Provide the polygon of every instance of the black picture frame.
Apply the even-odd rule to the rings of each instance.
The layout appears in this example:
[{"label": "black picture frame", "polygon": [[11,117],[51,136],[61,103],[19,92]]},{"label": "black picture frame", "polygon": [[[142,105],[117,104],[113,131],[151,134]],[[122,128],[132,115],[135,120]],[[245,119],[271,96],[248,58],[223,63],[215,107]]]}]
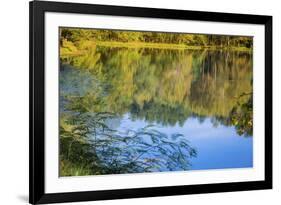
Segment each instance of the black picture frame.
[{"label": "black picture frame", "polygon": [[[207,12],[146,8],[85,4],[54,2],[38,1],[34,1],[29,3],[30,21],[29,41],[30,43],[30,83],[29,87],[30,97],[29,118],[30,128],[30,140],[29,149],[30,153],[29,178],[29,203],[35,204],[98,200],[147,197],[176,195],[238,191],[268,189],[272,189],[272,16],[238,14]],[[265,26],[265,111],[265,180],[261,181],[255,181],[228,183],[206,184],[161,187],[128,189],[99,191],[88,191],[61,193],[45,193],[45,160],[44,162],[45,148],[44,136],[45,130],[45,79],[44,64],[45,60],[44,45],[44,33],[45,29],[44,16],[45,12],[55,12],[85,14],[95,14],[117,16],[148,17],[152,18],[175,19],[217,22],[238,23],[257,24]]]}]

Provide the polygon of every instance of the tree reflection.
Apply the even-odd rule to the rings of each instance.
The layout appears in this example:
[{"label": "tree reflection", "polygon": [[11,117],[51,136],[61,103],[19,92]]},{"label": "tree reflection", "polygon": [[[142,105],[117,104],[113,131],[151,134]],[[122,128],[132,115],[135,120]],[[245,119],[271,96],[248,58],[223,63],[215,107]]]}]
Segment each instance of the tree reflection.
[{"label": "tree reflection", "polygon": [[176,133],[170,136],[160,132],[157,127],[149,126],[132,129],[128,128],[125,132],[118,131],[109,126],[109,122],[121,118],[125,113],[130,113],[132,120],[144,120],[147,125],[157,124],[173,126],[177,124],[183,126],[188,117],[196,117],[202,123],[206,117],[212,118],[214,126],[221,124],[228,126],[234,126],[239,135],[252,136],[253,117],[252,92],[252,52],[224,51],[149,49],[123,48],[107,48],[95,46],[88,48],[87,52],[76,56],[65,56],[61,58],[60,77],[60,170],[61,176],[78,175],[107,174],[147,172],[173,170],[186,170],[190,168],[189,159],[196,156],[196,150],[190,146],[186,136]]},{"label": "tree reflection", "polygon": [[[146,120],[167,123],[172,125],[177,122],[182,123],[191,113],[196,115],[212,117],[228,117],[233,108],[237,105],[237,97],[243,93],[248,93],[252,92],[252,54],[248,52],[220,51],[192,51],[149,49],[115,49],[95,48],[91,53],[95,53],[93,57],[96,60],[90,61],[88,55],[83,55],[67,59],[62,59],[62,63],[71,65],[76,68],[86,70],[92,74],[99,83],[99,87],[100,93],[90,91],[84,98],[89,106],[98,99],[104,103],[101,107],[96,105],[92,110],[99,112],[107,111],[120,114],[123,114],[131,111],[135,117],[145,118]],[[250,96],[247,96],[242,99],[243,103],[247,102]],[[100,56],[98,61],[95,56]],[[85,63],[89,61],[89,65]]]}]

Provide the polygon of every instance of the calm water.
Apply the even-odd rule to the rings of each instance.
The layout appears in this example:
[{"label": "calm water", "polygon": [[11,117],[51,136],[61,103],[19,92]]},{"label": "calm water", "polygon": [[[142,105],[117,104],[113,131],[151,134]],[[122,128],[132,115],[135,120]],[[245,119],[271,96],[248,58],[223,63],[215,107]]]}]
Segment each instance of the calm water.
[{"label": "calm water", "polygon": [[[72,128],[73,136],[91,144],[90,148],[98,168],[96,174],[108,174],[146,172],[188,170],[253,167],[252,109],[252,54],[246,52],[173,50],[112,48],[98,47],[80,56],[74,57],[61,58],[60,75],[60,107],[61,139],[66,131]],[[79,149],[73,149],[72,154],[84,161],[83,152]]]}]

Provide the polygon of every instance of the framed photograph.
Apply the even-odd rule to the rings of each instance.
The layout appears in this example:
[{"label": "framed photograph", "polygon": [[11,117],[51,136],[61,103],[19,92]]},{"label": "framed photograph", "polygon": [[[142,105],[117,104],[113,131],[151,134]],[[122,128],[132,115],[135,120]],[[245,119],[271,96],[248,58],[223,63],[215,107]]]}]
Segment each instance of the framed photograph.
[{"label": "framed photograph", "polygon": [[30,5],[30,203],[35,204],[128,198],[267,189],[272,188],[272,16],[145,8],[68,3],[32,1]]}]

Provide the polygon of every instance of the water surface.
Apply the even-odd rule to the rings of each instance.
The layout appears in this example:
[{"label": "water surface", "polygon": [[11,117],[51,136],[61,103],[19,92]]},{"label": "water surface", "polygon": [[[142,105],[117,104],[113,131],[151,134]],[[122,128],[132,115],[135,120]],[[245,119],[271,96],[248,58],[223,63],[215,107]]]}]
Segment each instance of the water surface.
[{"label": "water surface", "polygon": [[96,168],[94,174],[111,174],[164,171],[195,170],[231,168],[247,168],[253,166],[252,109],[252,54],[248,52],[228,51],[148,49],[97,47],[81,55],[61,58],[60,71],[60,124],[61,154],[65,159],[63,145],[71,142],[67,140],[67,134],[70,130],[81,142],[83,149],[77,145],[68,156],[87,163],[94,163]]}]

